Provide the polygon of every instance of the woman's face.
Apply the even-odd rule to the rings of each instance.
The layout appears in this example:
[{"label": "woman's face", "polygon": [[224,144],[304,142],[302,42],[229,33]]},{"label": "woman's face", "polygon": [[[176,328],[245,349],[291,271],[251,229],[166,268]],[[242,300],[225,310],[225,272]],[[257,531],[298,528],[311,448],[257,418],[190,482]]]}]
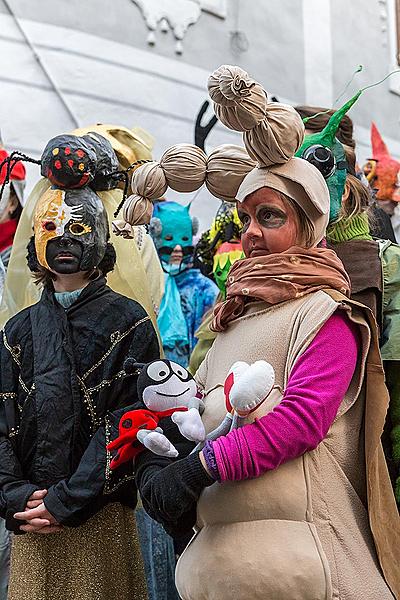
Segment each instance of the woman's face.
[{"label": "woman's face", "polygon": [[243,226],[241,237],[244,254],[248,258],[283,252],[297,244],[299,229],[298,217],[290,204],[283,199],[279,193],[272,189],[264,187],[247,196],[245,200],[237,205],[238,214]]}]

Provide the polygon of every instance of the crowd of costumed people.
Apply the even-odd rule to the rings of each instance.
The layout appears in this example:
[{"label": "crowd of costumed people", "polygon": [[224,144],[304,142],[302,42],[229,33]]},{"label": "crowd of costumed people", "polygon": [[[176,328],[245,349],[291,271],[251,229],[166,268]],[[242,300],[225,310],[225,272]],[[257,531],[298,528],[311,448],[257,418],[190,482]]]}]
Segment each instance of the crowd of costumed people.
[{"label": "crowd of costumed people", "polygon": [[[93,125],[51,138],[39,159],[0,149],[0,361],[0,600],[125,600],[298,599],[387,600],[400,597],[400,215],[400,162],[392,156],[375,122],[371,124],[371,154],[365,164],[359,166],[350,109],[362,99],[363,89],[337,109],[282,104],[240,67],[223,65],[210,75],[207,90],[216,115],[204,128],[197,122],[195,144],[175,142],[157,161],[152,158],[153,139],[146,131],[115,125]],[[206,153],[204,141],[215,122],[242,134],[243,145],[223,144]],[[215,205],[214,218],[205,231],[199,232],[195,193],[205,185]],[[25,200],[26,162],[37,164],[41,177]]]}]

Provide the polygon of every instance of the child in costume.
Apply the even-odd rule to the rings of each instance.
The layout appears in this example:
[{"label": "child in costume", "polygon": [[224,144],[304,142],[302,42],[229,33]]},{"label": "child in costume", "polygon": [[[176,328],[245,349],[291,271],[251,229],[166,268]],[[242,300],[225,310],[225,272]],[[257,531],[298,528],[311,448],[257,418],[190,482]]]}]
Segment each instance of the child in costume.
[{"label": "child in costume", "polygon": [[[153,239],[165,277],[164,291],[157,320],[165,357],[187,368],[189,362],[190,354],[196,343],[195,332],[205,312],[213,305],[217,292],[216,286],[197,269],[193,268],[192,260],[193,250],[193,237],[197,230],[197,220],[190,217],[189,208],[174,202],[163,202],[156,203],[150,225],[150,233]],[[179,597],[174,584],[174,572],[176,563],[175,550],[179,551],[180,543],[175,542],[143,511],[139,511],[137,515],[147,577],[150,600],[177,600]]]},{"label": "child in costume", "polygon": [[[208,432],[220,424],[225,408],[222,384],[226,373],[235,361],[267,360],[274,368],[276,380],[273,392],[244,426],[215,441],[209,441],[200,453],[160,466],[152,453],[144,452],[136,458],[136,479],[145,509],[171,531],[195,526],[197,532],[178,562],[176,580],[182,600],[241,599],[311,600],[331,598],[358,600],[389,599],[400,594],[398,563],[400,543],[399,519],[380,440],[388,403],[374,320],[368,310],[349,299],[351,285],[342,264],[333,251],[319,246],[329,221],[330,201],[328,188],[320,171],[307,161],[293,157],[303,143],[304,126],[292,107],[269,101],[263,88],[238,67],[222,66],[209,78],[209,89],[217,117],[230,128],[242,131],[246,149],[258,164],[234,191],[243,228],[242,243],[246,258],[236,262],[229,273],[226,300],[216,308],[213,328],[219,333],[195,377],[205,392],[203,421]],[[168,155],[175,166],[167,173],[169,181],[188,169],[189,150],[173,148]],[[235,158],[232,152],[230,165],[219,161],[219,187],[234,188]],[[205,163],[198,157],[198,187],[204,181],[209,188],[210,156]],[[143,182],[139,167],[134,176],[151,192],[154,181]],[[164,170],[155,168],[154,179]]]},{"label": "child in costume", "polygon": [[160,202],[155,207],[150,226],[150,231],[159,255],[162,267],[165,273],[165,285],[164,292],[157,321],[166,357],[186,367],[189,363],[190,355],[198,341],[195,334],[205,313],[212,307],[218,294],[218,290],[215,284],[201,273],[199,269],[193,268],[193,236],[197,231],[197,220],[191,218],[189,212],[190,206],[186,207],[174,202]]},{"label": "child in costume", "polygon": [[106,275],[113,270],[117,257],[110,241],[107,213],[99,194],[119,183],[108,175],[119,167],[111,146],[101,135],[94,140],[70,135],[54,138],[47,146],[41,160],[42,172],[52,183],[39,198],[34,215],[34,235],[28,247],[28,264],[36,279],[42,283],[43,291],[39,301],[11,318],[3,328],[1,344],[0,468],[1,514],[6,518],[7,528],[17,534],[13,537],[9,600],[75,599],[110,598],[131,599],[133,589],[136,598],[146,598],[145,580],[136,536],[133,509],[137,503],[131,464],[111,472],[109,465],[111,458],[105,447],[117,435],[120,416],[135,400],[135,375],[127,375],[123,369],[124,361],[129,356],[146,363],[159,356],[157,336],[148,315],[138,303],[111,290],[106,283]]}]

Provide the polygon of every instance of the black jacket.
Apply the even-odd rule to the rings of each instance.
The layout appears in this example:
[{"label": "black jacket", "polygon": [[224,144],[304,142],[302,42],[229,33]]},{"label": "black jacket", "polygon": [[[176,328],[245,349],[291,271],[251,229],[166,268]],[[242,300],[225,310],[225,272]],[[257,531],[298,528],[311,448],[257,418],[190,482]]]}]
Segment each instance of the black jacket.
[{"label": "black jacket", "polygon": [[0,515],[6,518],[8,528],[17,532],[19,525],[11,515],[24,509],[30,495],[37,489],[48,488],[45,505],[59,522],[73,526],[81,524],[108,502],[118,500],[132,506],[137,502],[131,465],[126,465],[112,473],[109,468],[110,456],[104,446],[117,435],[120,416],[136,401],[136,375],[127,376],[123,370],[123,362],[129,355],[141,363],[159,358],[158,340],[150,319],[139,304],[114,292],[101,279],[89,284],[71,307],[65,310],[54,298],[53,290],[45,289],[39,302],[16,315],[5,326],[0,345],[1,370],[0,379]]}]

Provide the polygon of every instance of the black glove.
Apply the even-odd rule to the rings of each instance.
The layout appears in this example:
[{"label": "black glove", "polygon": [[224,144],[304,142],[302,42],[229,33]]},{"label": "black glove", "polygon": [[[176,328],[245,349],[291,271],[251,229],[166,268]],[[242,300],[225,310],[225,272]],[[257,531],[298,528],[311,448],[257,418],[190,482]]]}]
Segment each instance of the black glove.
[{"label": "black glove", "polygon": [[198,453],[190,455],[182,460],[178,460],[160,470],[158,466],[148,467],[145,475],[142,479],[140,490],[143,506],[148,514],[155,520],[161,523],[168,533],[177,534],[189,530],[195,524],[196,514],[196,504],[201,493],[205,487],[212,485],[215,481],[205,470],[200,460]]}]

